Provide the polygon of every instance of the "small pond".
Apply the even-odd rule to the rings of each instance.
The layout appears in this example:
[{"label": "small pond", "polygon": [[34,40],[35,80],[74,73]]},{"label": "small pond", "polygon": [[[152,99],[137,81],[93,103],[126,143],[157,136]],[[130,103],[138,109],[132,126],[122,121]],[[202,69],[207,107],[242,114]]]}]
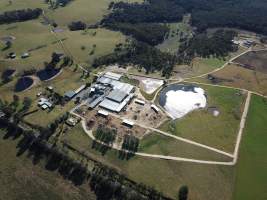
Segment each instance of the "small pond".
[{"label": "small pond", "polygon": [[38,70],[37,75],[41,81],[46,81],[52,78],[58,74],[59,72],[60,74],[60,69],[43,69],[39,71]]},{"label": "small pond", "polygon": [[3,78],[1,79],[6,79],[12,76],[16,70],[12,69],[8,69],[4,71],[1,76]]},{"label": "small pond", "polygon": [[202,88],[191,85],[179,84],[174,84],[166,87],[161,90],[159,98],[159,103],[173,119],[181,118],[183,117],[190,112],[194,110],[206,107],[207,100],[206,97],[205,92]]},{"label": "small pond", "polygon": [[25,77],[20,78],[17,82],[15,86],[15,92],[21,92],[27,89],[32,86],[32,85],[34,82],[34,80],[30,77],[25,76]]}]

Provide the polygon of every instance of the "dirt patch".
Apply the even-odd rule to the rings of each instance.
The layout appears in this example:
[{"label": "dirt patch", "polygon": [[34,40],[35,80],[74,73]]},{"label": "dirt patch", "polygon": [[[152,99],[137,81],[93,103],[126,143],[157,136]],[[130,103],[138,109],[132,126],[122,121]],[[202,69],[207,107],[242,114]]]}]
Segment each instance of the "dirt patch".
[{"label": "dirt patch", "polygon": [[232,62],[236,63],[240,64],[238,65],[247,69],[258,71],[267,74],[267,51],[251,51],[253,52],[249,52],[239,57]]},{"label": "dirt patch", "polygon": [[121,143],[123,142],[124,135],[131,134],[129,135],[133,135],[138,138],[142,138],[146,133],[146,129],[140,127],[136,125],[135,125],[131,128],[124,125],[123,125],[121,120],[111,116],[110,115],[106,117],[98,115],[97,110],[91,110],[93,111],[88,111],[85,115],[87,127],[90,130],[96,130],[99,125],[106,125],[104,126],[111,129],[115,129],[117,132],[117,136],[116,143],[120,144]]},{"label": "dirt patch", "polygon": [[136,99],[135,99],[129,104],[125,112],[120,113],[121,116],[135,122],[137,124],[141,124],[149,127],[153,127],[155,128],[157,127],[167,119],[167,117],[160,109],[158,113],[156,113],[151,107],[151,103],[139,97],[137,98],[140,99],[145,102],[145,105],[141,105],[135,102]]},{"label": "dirt patch", "polygon": [[150,78],[139,76],[130,76],[133,78],[139,81],[140,83],[140,88],[145,92],[148,94],[152,94],[153,93],[160,87],[164,84],[163,80]]}]

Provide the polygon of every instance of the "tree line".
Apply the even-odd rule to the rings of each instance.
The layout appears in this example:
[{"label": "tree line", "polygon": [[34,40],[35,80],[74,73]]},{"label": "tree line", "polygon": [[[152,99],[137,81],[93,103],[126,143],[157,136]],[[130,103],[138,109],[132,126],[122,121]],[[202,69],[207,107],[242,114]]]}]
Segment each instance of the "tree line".
[{"label": "tree line", "polygon": [[9,23],[20,22],[35,19],[39,17],[42,13],[42,9],[38,8],[34,8],[36,9],[24,9],[11,11],[7,11],[2,14],[0,14],[0,24],[7,24]]},{"label": "tree line", "polygon": [[131,23],[131,24],[147,22],[151,23],[156,23],[177,22],[181,21],[183,15],[187,13],[191,13],[192,19],[192,25],[198,28],[198,31],[202,32],[208,28],[219,27],[231,27],[244,29],[267,35],[267,1],[257,0],[252,1],[250,0],[207,0],[146,0],[142,3],[132,3],[118,2],[116,3],[112,2],[109,7],[113,11],[102,20],[102,24],[112,24],[120,22],[123,23]]},{"label": "tree line", "polygon": [[139,184],[132,181],[112,168],[106,166],[99,162],[93,161],[94,165],[92,170],[90,170],[86,162],[81,162],[73,159],[64,151],[48,142],[46,137],[44,137],[33,130],[24,130],[16,123],[9,122],[8,119],[0,119],[0,124],[5,126],[7,131],[3,137],[5,139],[19,140],[17,146],[17,157],[27,153],[28,157],[33,160],[33,164],[37,164],[41,161],[45,161],[44,166],[46,170],[57,172],[65,179],[71,181],[74,185],[79,186],[83,184],[88,184],[88,187],[97,194],[97,199],[106,200],[115,199],[113,200],[118,200],[122,199],[127,200],[171,200],[170,198],[166,197],[152,187],[149,187],[143,184]]},{"label": "tree line", "polygon": [[227,56],[229,52],[233,52],[237,50],[239,48],[232,41],[237,34],[235,31],[227,30],[223,30],[222,29],[215,31],[213,34],[209,35],[206,33],[202,33],[191,39],[190,39],[188,43],[182,43],[182,45],[181,45],[178,53],[180,57],[183,57],[184,63],[186,59],[189,63],[193,57],[197,56],[206,58],[212,55],[216,57],[225,57]]},{"label": "tree line", "polygon": [[140,71],[143,67],[146,71],[146,73],[152,73],[150,72],[160,71],[162,72],[162,76],[169,77],[175,64],[179,62],[179,60],[177,56],[168,53],[162,52],[156,48],[151,46],[144,42],[132,41],[124,46],[116,48],[114,52],[108,55],[103,56],[94,60],[93,67],[98,67],[102,65],[108,65],[116,63],[121,64],[132,64],[138,66]]}]

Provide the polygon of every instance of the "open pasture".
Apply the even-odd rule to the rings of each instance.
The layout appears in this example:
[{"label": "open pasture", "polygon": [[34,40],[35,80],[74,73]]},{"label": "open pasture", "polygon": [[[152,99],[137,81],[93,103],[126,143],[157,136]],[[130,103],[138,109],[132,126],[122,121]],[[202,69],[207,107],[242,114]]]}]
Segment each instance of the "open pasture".
[{"label": "open pasture", "polygon": [[[232,153],[234,149],[241,115],[242,113],[244,100],[246,95],[241,92],[242,91],[232,89],[220,88],[209,86],[204,86],[200,84],[198,86],[205,90],[205,94],[207,97],[207,106],[201,110],[197,110],[193,111],[182,118],[174,120],[170,120],[163,124],[161,127],[162,130],[169,132],[175,135],[183,137],[213,147]],[[215,110],[219,112],[219,116],[215,116],[213,112]]]},{"label": "open pasture", "polygon": [[243,67],[247,69],[250,69],[254,71],[259,72],[266,74],[267,74],[267,51],[251,51],[239,57],[232,62],[237,63],[239,63],[241,67]]}]

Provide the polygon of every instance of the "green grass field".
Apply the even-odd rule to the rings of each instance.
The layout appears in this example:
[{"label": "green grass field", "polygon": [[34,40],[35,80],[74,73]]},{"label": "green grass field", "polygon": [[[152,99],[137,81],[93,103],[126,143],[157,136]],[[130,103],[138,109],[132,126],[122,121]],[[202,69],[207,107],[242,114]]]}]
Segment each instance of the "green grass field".
[{"label": "green grass field", "polygon": [[48,7],[46,3],[44,1],[40,0],[22,0],[24,1],[18,0],[12,0],[11,3],[12,1],[11,5],[9,2],[11,2],[8,0],[1,0],[0,5],[0,13],[2,12],[16,10],[21,9],[32,8],[30,9],[39,8],[46,9]]},{"label": "green grass field", "polygon": [[[12,36],[16,38],[13,40],[11,48],[3,51],[4,45],[1,40],[0,45],[0,61],[1,71],[6,67],[14,68],[20,71],[31,68],[42,68],[44,65],[44,61],[49,62],[51,58],[51,54],[54,52],[62,52],[62,48],[55,43],[56,39],[49,31],[48,27],[41,24],[39,20],[34,20],[30,21],[17,23],[13,23],[8,25],[1,25],[0,27],[1,35],[6,36]],[[30,57],[25,59],[21,59],[20,56],[22,53],[27,52],[31,49],[34,49],[41,46],[44,46],[41,48],[30,52]],[[17,58],[13,60],[5,59],[6,55],[11,52],[15,52],[17,54]]]},{"label": "green grass field", "polygon": [[233,171],[232,167],[219,166],[213,165],[206,165],[171,161],[156,159],[144,158],[136,156],[129,160],[122,160],[118,158],[118,153],[113,150],[108,151],[106,155],[102,156],[99,152],[91,148],[92,144],[91,140],[83,131],[80,125],[78,125],[68,132],[62,139],[73,147],[95,159],[99,160],[105,164],[115,168],[119,171],[135,181],[149,185],[154,187],[165,194],[173,198],[177,198],[177,193],[181,185],[188,185],[189,189],[189,199],[200,200],[206,199],[207,200],[212,200],[216,199],[221,200],[230,200],[232,193]]},{"label": "green grass field", "polygon": [[267,129],[266,125],[267,119],[267,103],[266,99],[253,95],[251,103],[246,124],[245,132],[244,132],[240,148],[240,154],[237,166],[235,170],[235,185],[234,200],[250,200],[252,199],[263,200],[267,199],[267,156],[267,145],[266,147],[267,139]]},{"label": "green grass field", "polygon": [[142,152],[153,154],[182,157],[193,159],[209,160],[218,161],[230,161],[233,159],[231,158],[206,149],[180,141],[174,139],[169,137],[164,136],[159,134],[154,133],[146,136],[140,141],[139,151]]},{"label": "green grass field", "polygon": [[186,15],[182,21],[183,22],[176,23],[172,23],[166,24],[169,26],[170,30],[168,37],[165,38],[164,42],[156,46],[160,49],[160,50],[165,52],[176,53],[178,50],[181,43],[180,40],[182,38],[188,38],[185,40],[187,40],[192,37],[192,28],[189,23],[190,19],[190,15]]},{"label": "green grass field", "polygon": [[224,59],[209,57],[211,58],[201,58],[197,57],[196,59],[195,57],[190,65],[178,65],[174,67],[173,73],[173,77],[177,77],[190,78],[204,74],[212,71],[222,66],[226,61]]},{"label": "green grass field", "polygon": [[207,107],[214,107],[218,109],[220,113],[220,115],[216,117],[210,112],[206,109],[194,111],[188,114],[184,117],[180,119],[174,120],[169,121],[161,126],[162,130],[169,132],[175,135],[190,139],[210,146],[224,150],[230,153],[233,152],[235,144],[237,134],[239,126],[240,118],[242,112],[242,108],[245,97],[245,95],[241,95],[238,90],[221,88],[209,86],[198,85],[206,91],[207,99]]},{"label": "green grass field", "polygon": [[[100,21],[103,17],[103,16],[108,14],[109,13],[108,9],[109,3],[112,1],[108,0],[75,0],[65,7],[59,8],[53,11],[48,11],[48,16],[53,19],[61,26],[65,26],[69,24],[70,22],[79,20],[84,22],[88,24],[94,24]],[[143,2],[143,0],[123,0],[121,1],[130,2]],[[118,0],[113,1],[116,2],[120,0]]]},{"label": "green grass field", "polygon": [[92,200],[96,199],[95,195],[90,190],[88,185],[84,185],[80,187],[76,187],[69,182],[65,180],[56,173],[45,170],[42,163],[33,166],[31,159],[27,157],[27,153],[19,157],[16,157],[17,150],[16,146],[19,140],[19,139],[14,140],[10,139],[5,140],[3,139],[4,131],[0,129],[0,160],[1,158],[0,167],[0,199],[11,200],[23,199],[40,200],[50,200],[54,199],[63,200],[80,200],[85,199]]},{"label": "green grass field", "polygon": [[[44,67],[44,62],[49,62],[51,59],[51,54],[54,52],[64,53],[70,56],[70,54],[80,63],[86,63],[87,66],[90,66],[95,58],[111,53],[115,47],[116,44],[125,42],[125,36],[118,32],[111,31],[104,29],[96,29],[85,31],[75,31],[73,32],[65,29],[64,32],[58,33],[56,38],[50,31],[49,27],[41,24],[38,20],[16,23],[9,25],[4,25],[0,26],[0,30],[3,36],[12,36],[16,38],[10,48],[6,50],[0,50],[0,72],[7,68],[7,67],[16,69],[21,72],[25,69],[34,68],[39,69]],[[43,47],[33,51],[30,51],[30,57],[25,59],[21,59],[20,56],[22,53],[27,52],[31,49],[34,49],[43,45]],[[13,60],[9,59],[4,59],[9,52],[14,52],[17,54],[17,58]],[[65,40],[63,41],[68,52],[65,52],[61,45],[57,42],[59,38]],[[0,49],[5,48],[4,44],[0,41]],[[94,48],[94,54],[90,54]],[[9,29],[12,25],[15,28]]]},{"label": "green grass field", "polygon": [[[216,84],[234,87],[241,88],[260,93],[260,94],[267,95],[267,90],[266,86],[267,82],[267,74],[259,71],[250,70],[240,66],[234,64],[230,64],[221,70],[214,73],[211,75],[213,75],[220,81]],[[212,84],[212,80],[211,82],[207,77],[202,77],[200,78],[190,79],[190,80],[203,83],[208,83]]]}]

